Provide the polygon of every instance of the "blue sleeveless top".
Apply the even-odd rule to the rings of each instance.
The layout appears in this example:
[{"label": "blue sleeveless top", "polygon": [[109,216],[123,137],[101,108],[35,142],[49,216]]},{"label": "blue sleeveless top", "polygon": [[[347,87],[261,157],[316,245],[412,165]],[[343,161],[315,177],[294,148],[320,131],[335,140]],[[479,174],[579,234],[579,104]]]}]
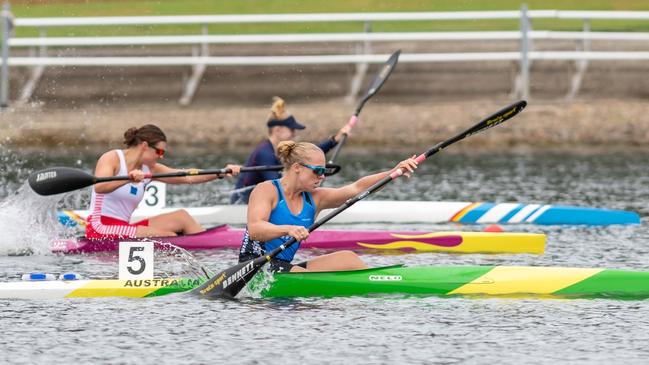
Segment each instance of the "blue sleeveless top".
[{"label": "blue sleeveless top", "polygon": [[[271,180],[278,192],[278,202],[275,208],[271,212],[268,222],[278,225],[292,225],[310,227],[315,221],[316,208],[310,193],[306,192],[302,192],[303,202],[302,211],[296,215],[291,212],[287,204],[278,179]],[[247,228],[246,228],[240,250],[240,255],[246,255],[261,256],[273,250],[291,239],[291,236],[287,235],[265,242],[254,241],[250,239]],[[301,244],[298,242],[281,252],[276,258],[282,260],[289,262],[293,260],[295,254]]]}]

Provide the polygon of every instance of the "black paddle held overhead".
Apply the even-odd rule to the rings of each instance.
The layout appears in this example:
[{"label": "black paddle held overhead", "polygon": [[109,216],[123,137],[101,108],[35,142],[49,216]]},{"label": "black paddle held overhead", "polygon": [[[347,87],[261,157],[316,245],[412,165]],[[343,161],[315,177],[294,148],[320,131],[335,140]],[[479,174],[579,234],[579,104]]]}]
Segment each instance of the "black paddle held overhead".
[{"label": "black paddle held overhead", "polygon": [[[235,265],[215,275],[201,286],[193,290],[192,293],[208,297],[233,298],[239,293],[260,269],[265,264],[287,248],[296,243],[295,237],[264,256]],[[414,159],[420,163],[448,146],[465,138],[500,124],[512,118],[522,111],[527,104],[523,99],[502,109],[463,132],[432,147],[424,153]],[[397,170],[364,191],[346,201],[343,205],[332,211],[309,227],[310,233],[357,202],[368,196],[403,174],[403,170]]]},{"label": "black paddle held overhead", "polygon": [[[399,50],[393,53],[382,67],[380,71],[371,84],[366,94],[359,102],[353,114],[348,122],[350,129],[357,123],[359,114],[367,101],[379,91],[382,86],[389,77],[396,66],[401,51]],[[348,136],[346,133],[342,135],[341,139],[336,146],[328,163],[334,163],[338,156],[343,145],[344,145]]]},{"label": "black paddle held overhead", "polygon": [[[69,192],[99,183],[114,181],[124,181],[129,180],[128,176],[97,177],[78,169],[66,167],[53,167],[32,173],[28,179],[28,183],[33,190],[40,195],[47,196]],[[178,177],[202,175],[224,175],[231,172],[231,170],[223,168],[221,169],[207,169],[201,170],[197,169],[152,175],[148,174],[146,178],[158,179],[161,178]],[[278,171],[284,168],[280,165],[273,165],[269,166],[241,167],[241,173],[260,171]],[[335,164],[327,164],[327,171],[325,175],[332,175],[338,173],[341,168]]]}]

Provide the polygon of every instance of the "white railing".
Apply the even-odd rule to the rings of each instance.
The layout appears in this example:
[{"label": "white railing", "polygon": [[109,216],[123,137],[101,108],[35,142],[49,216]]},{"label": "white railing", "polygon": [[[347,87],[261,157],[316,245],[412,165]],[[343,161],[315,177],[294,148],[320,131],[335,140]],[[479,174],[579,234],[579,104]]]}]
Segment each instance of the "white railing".
[{"label": "white railing", "polygon": [[[356,95],[368,63],[383,63],[388,55],[370,53],[370,42],[431,41],[503,41],[517,41],[520,46],[518,52],[411,53],[401,54],[400,63],[503,61],[518,61],[520,70],[513,91],[521,97],[529,97],[529,76],[530,62],[537,60],[561,60],[577,62],[577,71],[573,77],[571,90],[567,97],[573,97],[577,92],[589,61],[649,60],[649,52],[594,52],[590,50],[590,41],[597,40],[619,41],[649,41],[649,33],[615,32],[589,32],[589,19],[623,19],[649,20],[649,11],[585,11],[529,10],[523,5],[520,11],[385,13],[302,14],[167,16],[127,17],[33,18],[12,19],[14,27],[38,27],[41,31],[41,37],[10,38],[3,42],[12,48],[33,47],[32,56],[3,58],[2,65],[4,70],[9,66],[32,66],[32,76],[22,89],[21,100],[29,100],[46,66],[191,66],[194,72],[185,85],[180,102],[187,105],[192,99],[206,66],[257,65],[267,66],[323,64],[357,64],[357,70],[350,96]],[[323,22],[357,22],[408,21],[477,20],[475,19],[519,19],[520,31],[460,32],[380,32],[293,34],[222,35],[207,35],[207,24]],[[209,44],[236,44],[309,43],[313,42],[361,42],[364,46],[361,54],[329,55],[251,56],[209,56]],[[47,37],[45,29],[50,27],[73,26],[162,25],[170,24],[203,24],[203,35],[141,36],[88,37]],[[84,57],[76,56],[52,57],[47,55],[48,47],[79,47],[130,46],[135,45],[195,45],[193,56],[108,56]],[[570,32],[531,30],[531,20],[544,18],[584,20],[584,32]],[[532,46],[534,40],[570,40],[579,42],[577,51],[535,51]],[[7,9],[3,17],[8,28],[10,23]],[[2,77],[3,88],[8,82],[8,77]]]},{"label": "white railing", "polygon": [[[475,11],[453,12],[410,12],[388,13],[340,13],[308,14],[271,14],[239,15],[210,15],[188,16],[139,16],[117,17],[91,17],[31,18],[15,19],[15,25],[22,27],[90,26],[134,25],[223,24],[262,23],[339,22],[417,21],[444,20],[508,19],[520,19],[521,13],[518,9],[510,11]],[[581,20],[588,19],[606,19],[645,20],[649,19],[649,11],[576,11],[554,10],[527,10],[528,18],[537,19],[545,18]]]},{"label": "white railing", "polygon": [[[295,34],[237,35],[191,35],[169,36],[136,36],[88,37],[55,37],[11,38],[8,43],[12,47],[78,47],[154,45],[220,44],[292,43],[323,42],[329,43],[340,42],[369,42],[383,41],[387,42],[402,41],[441,41],[464,40],[521,40],[521,31],[485,31],[483,32],[413,32],[341,33]],[[612,40],[644,41],[649,40],[649,33],[597,32],[529,31],[528,38],[534,40]]]}]

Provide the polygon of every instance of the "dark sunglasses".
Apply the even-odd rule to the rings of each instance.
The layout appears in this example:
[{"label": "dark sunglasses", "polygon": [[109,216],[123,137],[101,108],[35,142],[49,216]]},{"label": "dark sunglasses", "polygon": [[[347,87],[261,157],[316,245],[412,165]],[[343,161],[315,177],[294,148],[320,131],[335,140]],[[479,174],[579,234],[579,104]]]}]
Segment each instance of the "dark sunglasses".
[{"label": "dark sunglasses", "polygon": [[314,174],[318,176],[323,176],[327,172],[327,168],[324,166],[316,166],[303,163],[298,163],[302,166],[306,167],[313,171]]},{"label": "dark sunglasses", "polygon": [[165,156],[166,151],[163,149],[151,146],[148,146],[154,150],[157,156],[161,157],[161,158]]}]

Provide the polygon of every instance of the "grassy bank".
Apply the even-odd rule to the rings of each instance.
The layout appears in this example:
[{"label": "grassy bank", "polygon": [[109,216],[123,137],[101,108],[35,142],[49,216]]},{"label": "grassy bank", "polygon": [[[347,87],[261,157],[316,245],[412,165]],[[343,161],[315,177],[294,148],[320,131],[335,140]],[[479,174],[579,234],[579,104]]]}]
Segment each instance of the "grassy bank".
[{"label": "grassy bank", "polygon": [[[12,11],[16,17],[54,17],[188,15],[302,13],[341,12],[397,12],[513,10],[520,9],[520,1],[506,0],[485,1],[427,0],[394,0],[390,1],[368,0],[287,1],[271,0],[241,0],[235,1],[181,0],[145,1],[132,0],[87,2],[79,0],[13,0]],[[362,30],[364,25],[360,23],[301,23],[290,24],[211,25],[208,31],[213,34],[226,33],[250,34],[263,33],[347,32]],[[372,31],[441,31],[464,30],[495,30],[518,29],[518,22],[506,20],[406,22],[378,22],[372,24]],[[175,25],[171,26],[113,27],[58,27],[48,29],[48,36],[82,36],[149,34],[197,34],[202,30],[197,26]],[[557,0],[537,1],[526,1],[530,9],[597,10],[649,10],[649,1],[590,0],[586,1],[571,0],[563,1]],[[645,21],[613,20],[596,20],[591,23],[593,30],[630,31],[649,31],[649,24]],[[548,20],[534,21],[534,29],[579,30],[582,26],[582,21]],[[18,28],[16,36],[37,36],[38,29]]]}]

